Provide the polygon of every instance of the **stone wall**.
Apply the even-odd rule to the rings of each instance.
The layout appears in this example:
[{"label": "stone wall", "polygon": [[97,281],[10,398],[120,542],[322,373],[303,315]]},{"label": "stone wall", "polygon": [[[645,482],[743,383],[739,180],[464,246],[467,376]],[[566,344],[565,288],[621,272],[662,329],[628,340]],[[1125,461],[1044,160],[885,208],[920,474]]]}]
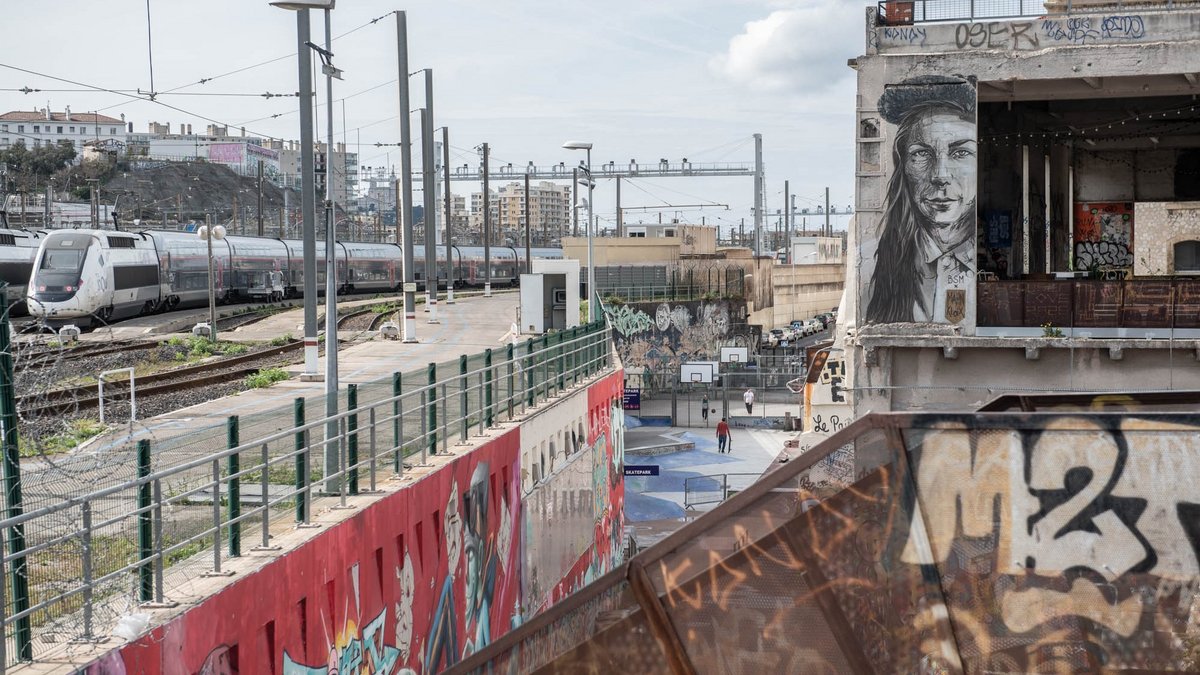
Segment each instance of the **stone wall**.
[{"label": "stone wall", "polygon": [[1134,240],[1135,257],[1134,270],[1135,276],[1153,276],[1175,274],[1173,251],[1175,244],[1181,241],[1200,239],[1200,202],[1137,202],[1135,206],[1134,225],[1135,229]]}]

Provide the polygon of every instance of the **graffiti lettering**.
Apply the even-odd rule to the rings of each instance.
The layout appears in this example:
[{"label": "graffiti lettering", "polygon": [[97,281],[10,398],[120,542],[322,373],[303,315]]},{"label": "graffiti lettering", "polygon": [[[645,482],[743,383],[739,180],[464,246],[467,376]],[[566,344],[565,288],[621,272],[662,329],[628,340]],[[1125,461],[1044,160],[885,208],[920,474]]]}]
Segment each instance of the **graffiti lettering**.
[{"label": "graffiti lettering", "polygon": [[885,39],[905,42],[909,44],[915,44],[924,45],[927,35],[926,29],[919,27],[885,27],[883,31]]},{"label": "graffiti lettering", "polygon": [[1133,255],[1128,246],[1122,243],[1105,241],[1081,241],[1075,243],[1075,260],[1077,269],[1086,270],[1095,267],[1104,267],[1127,268],[1132,267],[1134,262]]},{"label": "graffiti lettering", "polygon": [[1145,27],[1143,17],[1136,15],[1120,15],[1102,18],[1098,24],[1089,17],[1074,17],[1063,20],[1043,20],[1042,25],[1042,33],[1050,40],[1080,45],[1105,40],[1139,40],[1145,36]]},{"label": "graffiti lettering", "polygon": [[[383,633],[386,617],[386,608],[368,624],[360,637],[357,633],[345,636],[342,642],[331,647],[329,661],[325,666],[308,666],[295,662],[285,650],[283,654],[283,675],[325,675],[329,673],[374,673],[385,674],[392,673],[400,657],[400,649],[384,644]],[[353,631],[353,623],[346,626]],[[364,642],[366,658],[364,662]]]},{"label": "graffiti lettering", "polygon": [[1016,50],[1037,49],[1039,45],[1038,35],[1032,30],[1033,24],[1029,22],[981,22],[958,24],[955,30],[955,41],[957,49],[1007,49]]},{"label": "graffiti lettering", "polygon": [[1105,38],[1118,39],[1142,39],[1145,35],[1145,25],[1142,17],[1134,15],[1106,17],[1102,22],[1101,32]]},{"label": "graffiti lettering", "polygon": [[654,323],[646,313],[626,305],[621,305],[614,308],[607,308],[606,312],[616,332],[624,337],[650,330],[654,327]]}]

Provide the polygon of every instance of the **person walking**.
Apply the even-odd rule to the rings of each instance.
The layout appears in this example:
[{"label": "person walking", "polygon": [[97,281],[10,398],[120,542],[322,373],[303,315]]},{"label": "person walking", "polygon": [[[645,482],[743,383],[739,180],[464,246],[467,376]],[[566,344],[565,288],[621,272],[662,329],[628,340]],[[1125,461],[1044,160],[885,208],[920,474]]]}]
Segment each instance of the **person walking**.
[{"label": "person walking", "polygon": [[709,417],[709,398],[706,392],[702,399],[702,418],[706,425],[707,425]]},{"label": "person walking", "polygon": [[748,388],[743,395],[743,397],[747,413],[753,415],[753,406],[755,398],[755,395],[752,388]]},{"label": "person walking", "polygon": [[730,438],[730,430],[725,418],[722,418],[716,428],[716,432],[718,443],[719,453],[726,453],[731,449]]}]

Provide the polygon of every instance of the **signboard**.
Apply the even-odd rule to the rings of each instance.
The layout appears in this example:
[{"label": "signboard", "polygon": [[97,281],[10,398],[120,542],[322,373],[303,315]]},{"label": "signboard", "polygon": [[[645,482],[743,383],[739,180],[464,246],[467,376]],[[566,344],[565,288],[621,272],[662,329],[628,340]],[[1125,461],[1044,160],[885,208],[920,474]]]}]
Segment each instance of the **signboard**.
[{"label": "signboard", "polygon": [[623,410],[640,410],[640,389],[636,388],[625,388],[623,392]]},{"label": "signboard", "polygon": [[629,477],[656,476],[660,475],[660,465],[627,465],[624,466],[624,476]]},{"label": "signboard", "polygon": [[989,248],[1006,248],[1011,247],[1011,211],[1003,210],[990,210],[985,212],[985,245]]},{"label": "signboard", "polygon": [[410,292],[414,293],[417,292],[417,284],[414,282],[408,282],[403,284],[403,292]]}]

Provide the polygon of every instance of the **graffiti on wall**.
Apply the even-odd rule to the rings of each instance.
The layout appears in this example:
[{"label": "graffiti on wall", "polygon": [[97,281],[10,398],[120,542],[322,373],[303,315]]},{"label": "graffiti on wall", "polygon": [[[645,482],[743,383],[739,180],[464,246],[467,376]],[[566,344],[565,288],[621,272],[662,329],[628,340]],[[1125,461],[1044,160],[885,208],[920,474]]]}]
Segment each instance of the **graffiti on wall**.
[{"label": "graffiti on wall", "polygon": [[695,360],[718,360],[722,346],[757,347],[757,338],[753,329],[740,321],[745,315],[745,301],[718,300],[669,303],[633,303],[604,309],[614,325],[614,341],[626,368],[645,368],[652,371],[677,371],[681,364]]},{"label": "graffiti on wall", "polygon": [[[751,663],[771,672],[1196,672],[1200,665],[1200,642],[1193,607],[1200,599],[1200,490],[1191,479],[1200,468],[1194,449],[1200,423],[1196,415],[1165,420],[1063,416],[1021,421],[1019,426],[990,427],[969,416],[926,416],[902,433],[901,460],[874,429],[807,468],[788,472],[791,490],[776,489],[711,522],[706,529],[656,563],[652,581],[665,589],[664,604],[673,625],[689,630],[686,648],[693,664],[714,664],[713,671],[738,672]],[[779,593],[779,580],[788,579],[790,593]]]},{"label": "graffiti on wall", "polygon": [[1075,204],[1075,228],[1074,245],[1076,269],[1082,271],[1116,269],[1128,269],[1133,268],[1134,204],[1125,202],[1080,202]]},{"label": "graffiti on wall", "polygon": [[864,273],[872,281],[863,287],[866,322],[928,322],[974,325],[975,309],[976,227],[976,92],[973,80],[932,76],[915,78],[887,88],[877,105],[893,140],[891,170],[884,213],[874,232],[864,234],[875,254]]}]

